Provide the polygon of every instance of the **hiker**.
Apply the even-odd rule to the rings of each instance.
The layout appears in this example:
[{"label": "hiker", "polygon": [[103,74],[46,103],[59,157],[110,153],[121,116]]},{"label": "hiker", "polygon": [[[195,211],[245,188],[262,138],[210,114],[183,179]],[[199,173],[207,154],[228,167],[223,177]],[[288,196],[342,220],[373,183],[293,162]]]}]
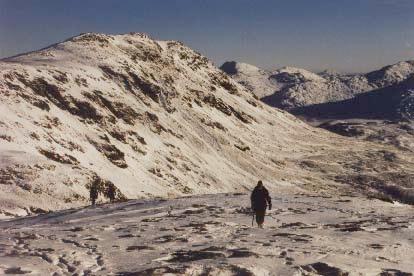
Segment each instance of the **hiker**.
[{"label": "hiker", "polygon": [[266,211],[267,206],[268,206],[270,211],[272,207],[271,199],[268,191],[263,185],[263,181],[259,180],[251,195],[251,207],[256,217],[256,221],[258,225],[259,228],[263,228],[264,219]]},{"label": "hiker", "polygon": [[106,195],[110,200],[111,204],[112,203],[115,201],[116,189],[114,184],[113,183],[109,183],[109,184],[106,191]]},{"label": "hiker", "polygon": [[95,179],[90,188],[90,199],[92,203],[92,205],[95,205],[96,204],[96,200],[98,197],[98,181],[96,180]]}]

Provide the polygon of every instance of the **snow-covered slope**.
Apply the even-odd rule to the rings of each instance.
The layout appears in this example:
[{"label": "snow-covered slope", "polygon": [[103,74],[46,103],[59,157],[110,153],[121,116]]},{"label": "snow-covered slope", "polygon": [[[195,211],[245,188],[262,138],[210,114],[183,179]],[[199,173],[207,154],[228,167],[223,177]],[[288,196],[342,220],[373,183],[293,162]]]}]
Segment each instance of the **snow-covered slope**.
[{"label": "snow-covered slope", "polygon": [[[218,69],[206,58],[178,42],[170,41],[156,41],[143,34],[112,35],[90,34],[81,35],[42,50],[6,59],[0,62],[0,166],[0,195],[1,209],[8,213],[42,212],[42,210],[56,209],[87,203],[89,186],[93,178],[101,179],[102,190],[112,181],[119,190],[120,199],[154,196],[174,196],[183,194],[243,190],[252,185],[260,178],[276,180],[285,175],[295,175],[295,171],[279,174],[283,169],[273,163],[283,156],[291,156],[293,151],[310,150],[308,142],[301,138],[305,135],[310,138],[322,135],[287,113],[268,107]],[[284,147],[295,142],[294,147]]]}]

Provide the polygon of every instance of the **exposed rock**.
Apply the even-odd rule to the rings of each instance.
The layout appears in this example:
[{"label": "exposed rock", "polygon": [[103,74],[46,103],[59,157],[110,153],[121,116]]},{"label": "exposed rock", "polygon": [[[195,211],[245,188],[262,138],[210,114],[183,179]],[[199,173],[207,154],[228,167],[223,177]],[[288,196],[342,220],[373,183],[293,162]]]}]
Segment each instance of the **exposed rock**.
[{"label": "exposed rock", "polygon": [[58,153],[43,149],[39,149],[39,153],[54,161],[64,164],[75,164],[75,165],[79,164],[79,161],[74,157],[70,155],[66,154],[62,155],[58,154]]},{"label": "exposed rock", "polygon": [[102,143],[89,139],[90,143],[100,152],[103,153],[106,158],[112,163],[117,166],[121,168],[127,168],[128,166],[125,160],[125,154],[121,151],[115,146],[111,144],[107,143]]}]

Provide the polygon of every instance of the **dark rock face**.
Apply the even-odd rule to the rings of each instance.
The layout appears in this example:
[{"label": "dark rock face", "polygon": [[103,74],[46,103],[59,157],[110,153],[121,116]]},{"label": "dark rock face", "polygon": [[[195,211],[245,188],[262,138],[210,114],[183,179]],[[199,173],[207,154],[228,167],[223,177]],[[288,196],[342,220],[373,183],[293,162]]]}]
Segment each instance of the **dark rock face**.
[{"label": "dark rock face", "polygon": [[236,74],[238,72],[236,68],[236,64],[238,64],[234,61],[228,61],[224,63],[220,66],[220,69],[227,73],[227,74],[232,75]]},{"label": "dark rock face", "polygon": [[79,164],[78,160],[74,157],[70,155],[66,154],[63,156],[51,151],[43,149],[39,149],[39,153],[40,153],[46,157],[54,161],[65,164],[70,164],[75,165]]},{"label": "dark rock face", "polygon": [[118,102],[112,99],[108,99],[104,96],[102,92],[95,89],[92,93],[84,92],[83,91],[83,95],[94,103],[110,111],[115,117],[124,121],[128,124],[133,125],[136,120],[140,118],[140,116],[134,109],[129,106],[125,105],[124,103]]},{"label": "dark rock face", "polygon": [[127,200],[127,198],[119,189],[113,182],[104,179],[95,174],[92,179],[91,182],[87,183],[86,187],[88,190],[93,186],[91,185],[95,185],[97,188],[98,193],[102,194],[106,194],[108,190],[110,187],[115,189],[116,199],[116,201],[121,202]]},{"label": "dark rock face", "polygon": [[[154,102],[161,105],[169,112],[175,111],[171,104],[171,98],[178,96],[174,89],[171,88],[168,92],[166,91],[160,86],[152,81],[148,80],[147,78],[138,76],[137,74],[127,69],[125,72],[118,72],[109,66],[100,66],[100,68],[107,77],[117,82],[122,86],[128,91],[136,95],[139,91],[144,95],[149,98]],[[170,78],[167,82],[168,83],[174,82]]]},{"label": "dark rock face", "polygon": [[90,119],[95,122],[101,121],[102,117],[94,106],[90,102],[76,99],[70,95],[66,95],[62,89],[56,85],[50,83],[44,79],[39,77],[32,80],[28,80],[25,76],[16,73],[18,80],[27,87],[33,90],[36,95],[44,98],[48,101],[38,100],[26,95],[26,97],[32,104],[38,107],[43,110],[49,111],[50,107],[47,101],[51,102],[53,104],[59,108],[79,117],[85,119]]},{"label": "dark rock face", "polygon": [[236,109],[231,106],[227,104],[221,99],[218,98],[213,95],[215,94],[211,94],[204,96],[203,101],[203,102],[209,104],[210,106],[215,108],[225,114],[229,116],[233,115],[238,119],[244,123],[248,124],[252,122],[252,117],[241,111],[237,111]]},{"label": "dark rock face", "polygon": [[228,76],[225,74],[221,72],[214,74],[209,74],[211,79],[212,83],[223,88],[229,92],[227,93],[234,94],[238,94],[238,88],[230,81]]},{"label": "dark rock face", "polygon": [[128,166],[125,160],[125,154],[121,151],[115,146],[109,143],[103,142],[98,142],[91,139],[89,139],[90,143],[100,152],[103,153],[108,160],[115,165],[121,168],[127,168]]}]

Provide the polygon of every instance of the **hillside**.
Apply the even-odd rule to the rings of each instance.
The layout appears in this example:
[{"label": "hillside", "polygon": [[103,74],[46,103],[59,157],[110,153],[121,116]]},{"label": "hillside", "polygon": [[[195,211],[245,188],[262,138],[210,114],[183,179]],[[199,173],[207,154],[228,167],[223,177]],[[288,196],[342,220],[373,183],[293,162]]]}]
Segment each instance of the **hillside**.
[{"label": "hillside", "polygon": [[[294,192],[316,191],[320,193],[385,194],[391,198],[410,202],[409,191],[414,173],[413,156],[393,147],[357,141],[311,127],[288,113],[263,104],[249,91],[218,69],[205,57],[176,41],[156,41],[144,34],[108,35],[87,33],[41,50],[5,59],[0,62],[0,199],[3,216],[31,214],[88,204],[88,189],[94,178],[99,181],[101,191],[112,182],[118,188],[118,200],[155,197],[173,197],[192,194],[244,191],[252,188],[259,178],[268,183],[271,190]],[[391,187],[396,187],[400,193],[389,193]]]}]

